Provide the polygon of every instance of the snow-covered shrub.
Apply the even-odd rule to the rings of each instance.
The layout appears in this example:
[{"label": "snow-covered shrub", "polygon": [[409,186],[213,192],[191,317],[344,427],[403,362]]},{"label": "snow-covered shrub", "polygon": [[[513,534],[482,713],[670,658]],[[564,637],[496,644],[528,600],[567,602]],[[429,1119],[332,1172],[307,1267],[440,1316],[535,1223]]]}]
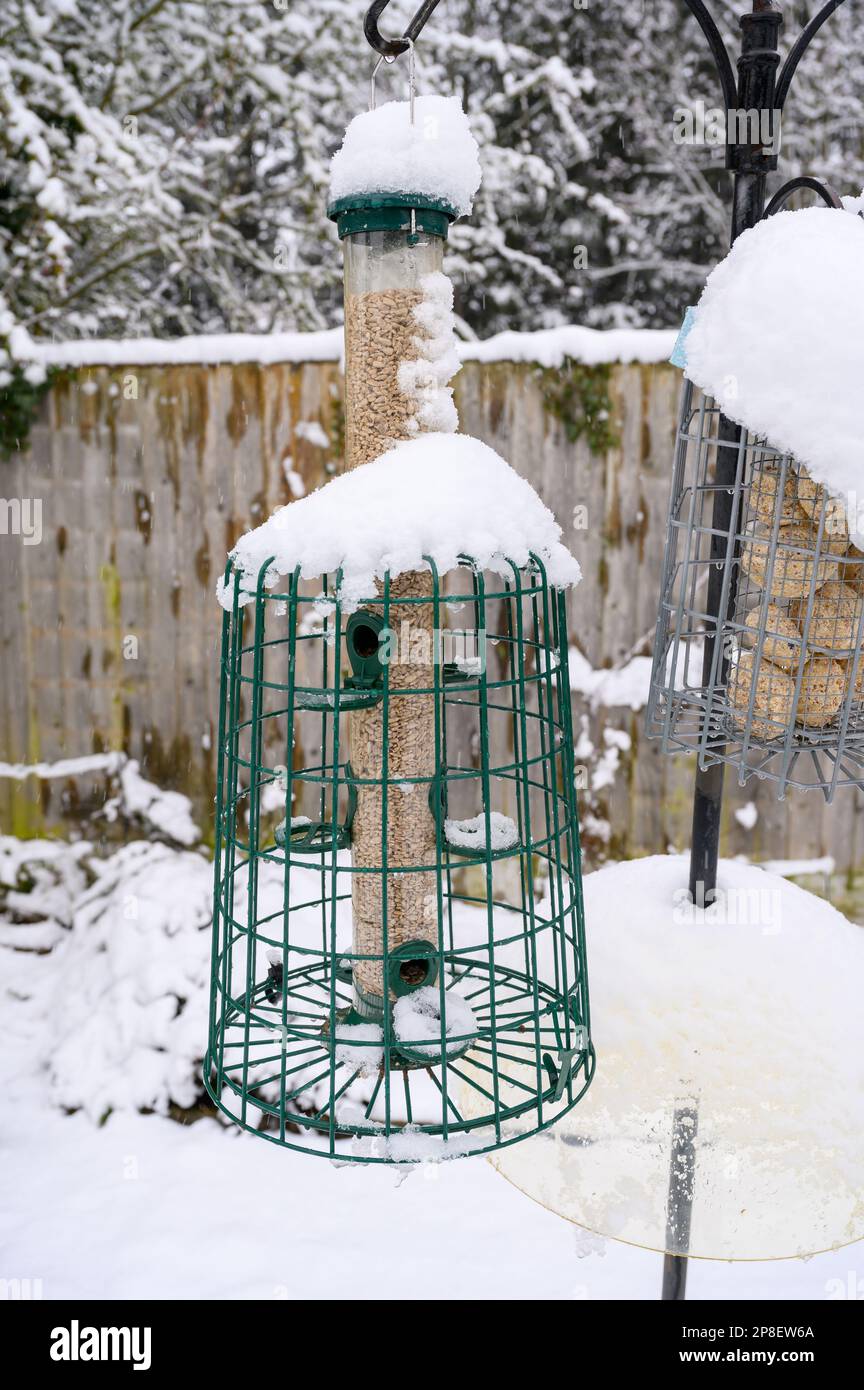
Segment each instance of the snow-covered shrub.
[{"label": "snow-covered shrub", "polygon": [[141,841],[127,845],[109,859],[95,862],[96,882],[77,899],[69,933],[54,950],[45,972],[51,976],[39,998],[39,1042],[55,1102],[69,1109],[83,1108],[96,1120],[112,1109],[150,1109],[163,1112],[172,1104],[189,1108],[201,1092],[200,1063],[207,1022],[212,878],[210,861],[204,856]]},{"label": "snow-covered shrub", "polygon": [[90,863],[93,848],[87,841],[22,841],[4,835],[0,840],[0,945],[10,946],[19,951],[47,951],[61,939],[71,924],[76,901],[92,879]]}]

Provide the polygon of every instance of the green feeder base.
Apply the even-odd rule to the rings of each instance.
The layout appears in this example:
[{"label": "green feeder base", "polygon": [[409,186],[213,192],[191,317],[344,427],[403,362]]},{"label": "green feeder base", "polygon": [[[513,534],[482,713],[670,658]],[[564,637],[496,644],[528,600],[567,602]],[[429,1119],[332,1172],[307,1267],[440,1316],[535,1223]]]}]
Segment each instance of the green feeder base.
[{"label": "green feeder base", "polygon": [[[576,1104],[594,1077],[595,1055],[586,1033],[578,1052],[564,1044],[573,1034],[567,1001],[522,971],[472,961],[448,979],[446,990],[456,989],[468,1001],[477,1023],[476,1034],[447,1049],[446,1060],[390,1039],[353,1038],[345,1028],[371,1026],[353,1010],[350,986],[333,976],[325,963],[301,964],[288,973],[277,1001],[268,998],[269,979],[255,986],[247,998],[227,1003],[221,1046],[205,1058],[204,1083],[212,1100],[225,1115],[245,1129],[288,1147],[332,1158],[334,1141],[340,1160],[363,1162],[423,1161],[423,1154],[410,1158],[410,1137],[417,1134],[440,1140],[442,1152],[483,1153],[546,1129]],[[493,1059],[512,1057],[509,1085],[496,1087]],[[443,1087],[448,1103],[438,1119],[429,1119],[429,1094],[441,1096]],[[254,1056],[254,1083],[244,1082],[244,1055]],[[351,1101],[347,1093],[357,1082],[365,1086],[362,1100]],[[336,1019],[336,1048],[330,1037],[330,1017]],[[399,1138],[405,1140],[406,1158],[400,1157]],[[343,1140],[370,1141],[353,1148]],[[376,1143],[389,1152],[376,1153]]]}]

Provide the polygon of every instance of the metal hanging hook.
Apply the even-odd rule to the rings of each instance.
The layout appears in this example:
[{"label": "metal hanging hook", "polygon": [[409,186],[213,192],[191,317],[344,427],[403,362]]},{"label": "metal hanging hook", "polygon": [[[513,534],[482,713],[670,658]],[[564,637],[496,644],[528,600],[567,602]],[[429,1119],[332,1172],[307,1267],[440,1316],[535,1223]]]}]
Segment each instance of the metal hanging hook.
[{"label": "metal hanging hook", "polygon": [[378,27],[378,21],[389,0],[373,0],[364,20],[364,33],[367,40],[384,61],[391,62],[409,49],[411,43],[416,40],[440,0],[424,0],[410,22],[401,38],[390,39],[383,36]]}]

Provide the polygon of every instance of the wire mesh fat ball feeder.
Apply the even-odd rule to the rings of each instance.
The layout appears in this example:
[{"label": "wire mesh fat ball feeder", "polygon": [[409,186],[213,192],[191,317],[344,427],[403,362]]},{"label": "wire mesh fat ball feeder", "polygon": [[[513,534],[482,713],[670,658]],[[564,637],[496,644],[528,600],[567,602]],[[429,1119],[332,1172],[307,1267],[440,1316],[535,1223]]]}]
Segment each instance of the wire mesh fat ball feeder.
[{"label": "wire mesh fat ball feeder", "polygon": [[[344,564],[283,563],[295,536],[299,554],[332,501],[334,524],[391,528],[390,552],[423,520],[405,455],[430,444],[443,489],[476,486],[476,468],[460,465],[460,450],[475,448],[530,493],[491,449],[445,430],[456,428],[442,331],[449,287],[440,269],[449,222],[461,211],[458,199],[390,186],[344,192],[345,179],[330,208],[345,252],[346,473],[244,538],[232,556],[224,581],[210,1042],[204,1077],[213,1100],[237,1124],[285,1147],[362,1162],[408,1162],[494,1149],[546,1128],[579,1100],[592,1076],[564,597],[541,547],[523,546],[516,556],[460,553],[443,567],[430,552],[397,569],[384,564],[362,580]],[[410,145],[416,114],[412,99],[380,113]],[[479,511],[478,496],[455,501],[466,526]]]},{"label": "wire mesh fat ball feeder", "polygon": [[[713,761],[734,765],[741,786],[753,777],[774,782],[781,798],[788,789],[821,789],[829,803],[838,787],[864,785],[864,556],[850,540],[845,511],[792,455],[773,449],[768,441],[742,431],[736,441],[721,437],[721,407],[686,383],[682,399],[649,712],[649,729],[662,739],[664,751],[696,751],[703,767]],[[737,521],[727,532],[719,533],[712,517],[718,493],[718,457],[727,449],[733,453],[734,480],[725,490]],[[712,577],[720,585],[719,623],[711,616],[708,593]]]},{"label": "wire mesh fat ball feeder", "polygon": [[[788,789],[819,788],[830,803],[838,786],[864,786],[864,553],[853,543],[843,501],[813,479],[803,461],[761,432],[734,422],[711,392],[698,393],[687,379],[681,401],[647,719],[648,735],[660,738],[665,752],[696,752],[699,766],[694,811],[693,897],[709,901],[716,870],[723,765],[733,765],[742,787],[752,778],[773,782],[781,800]],[[766,175],[776,168],[780,118],[795,68],[813,36],[842,0],[832,0],[809,21],[779,73],[778,35],[784,19],[774,0],[755,0],[752,13],[741,16],[743,43],[737,87],[720,35],[700,0],[687,0],[711,44],[724,92],[730,129],[727,164],[736,174],[732,240],[776,215],[798,191],[812,190],[839,217],[849,217],[834,189],[809,176],[791,179],[766,204]],[[730,364],[730,407],[735,414],[736,377]],[[768,125],[772,141],[762,140]]]}]

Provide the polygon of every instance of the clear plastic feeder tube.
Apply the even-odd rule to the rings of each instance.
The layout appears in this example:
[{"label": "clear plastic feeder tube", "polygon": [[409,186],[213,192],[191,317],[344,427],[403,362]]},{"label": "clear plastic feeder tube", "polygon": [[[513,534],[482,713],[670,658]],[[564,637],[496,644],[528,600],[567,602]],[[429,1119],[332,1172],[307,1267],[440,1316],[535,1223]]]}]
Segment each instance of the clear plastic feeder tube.
[{"label": "clear plastic feeder tube", "polygon": [[442,269],[444,237],[423,232],[412,235],[410,230],[366,230],[343,237],[344,265],[346,376],[346,467],[351,468],[379,456],[395,442],[412,436],[413,405],[400,388],[398,377],[400,363],[418,358],[417,337],[422,331],[413,313],[423,297],[422,283],[425,276]]},{"label": "clear plastic feeder tube", "polygon": [[[383,704],[351,713],[349,728],[352,767],[357,781],[357,807],[352,834],[353,1010],[365,1019],[385,1019],[393,999],[393,969],[422,987],[436,977],[439,934],[435,872],[419,868],[435,863],[436,829],[428,792],[436,774],[432,578],[425,572],[396,576],[390,586],[387,628],[400,637],[383,678],[387,688],[386,719]],[[345,464],[348,469],[368,463],[419,432],[416,400],[403,389],[400,367],[421,357],[425,330],[414,313],[424,298],[424,277],[441,270],[450,212],[431,206],[397,206],[386,196],[363,206],[343,204],[331,210],[338,223],[344,251],[345,338]],[[418,960],[411,959],[412,942],[421,948]],[[372,602],[379,619],[383,608]],[[403,651],[405,629],[411,634]]]}]

